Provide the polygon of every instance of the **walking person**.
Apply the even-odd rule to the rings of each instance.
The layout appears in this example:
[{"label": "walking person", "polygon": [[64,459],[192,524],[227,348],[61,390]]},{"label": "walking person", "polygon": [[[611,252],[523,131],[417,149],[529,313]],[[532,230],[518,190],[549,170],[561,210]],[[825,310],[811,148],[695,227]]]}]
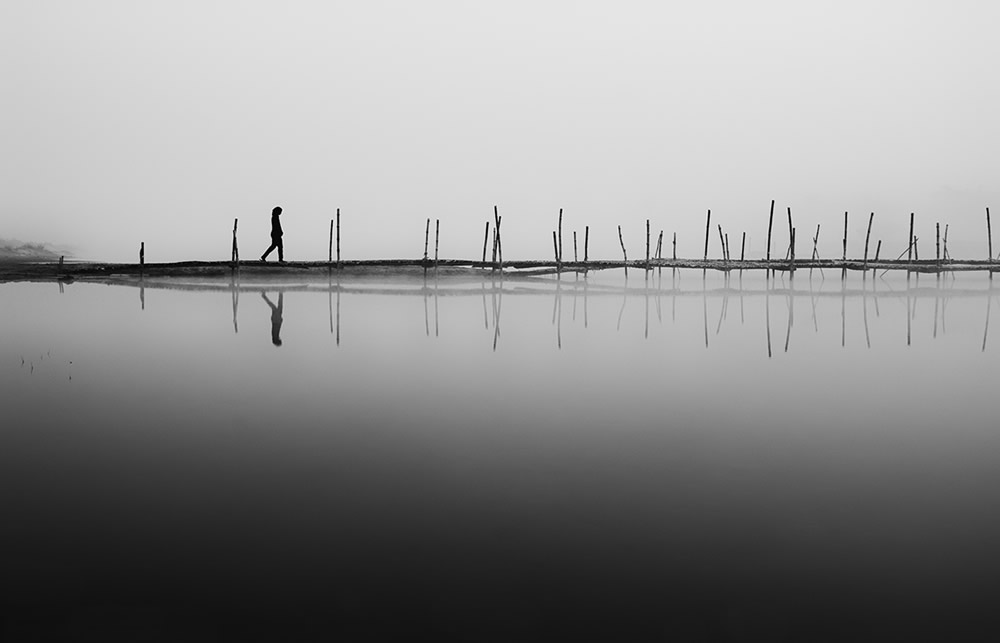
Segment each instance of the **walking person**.
[{"label": "walking person", "polygon": [[284,264],[283,253],[283,246],[282,239],[283,233],[280,221],[280,216],[283,209],[279,206],[272,209],[271,224],[271,244],[261,257],[261,261],[266,261],[267,256],[276,248],[278,252],[278,261]]}]

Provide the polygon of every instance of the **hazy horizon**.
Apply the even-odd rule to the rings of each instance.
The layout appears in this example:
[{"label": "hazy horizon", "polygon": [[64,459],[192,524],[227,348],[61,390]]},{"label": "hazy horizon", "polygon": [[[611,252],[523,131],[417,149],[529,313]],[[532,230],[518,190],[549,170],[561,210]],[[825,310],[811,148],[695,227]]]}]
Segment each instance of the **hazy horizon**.
[{"label": "hazy horizon", "polygon": [[476,3],[44,2],[9,1],[0,6],[0,62],[7,93],[0,131],[0,237],[66,247],[80,258],[111,261],[134,260],[142,240],[148,261],[228,259],[233,219],[239,217],[241,257],[254,260],[267,246],[270,208],[282,205],[287,259],[326,259],[330,220],[341,207],[343,258],[416,257],[422,254],[425,219],[441,219],[441,256],[473,259],[481,253],[483,229],[496,204],[504,218],[504,258],[548,258],[559,209],[564,208],[564,254],[571,254],[572,232],[590,225],[591,257],[620,257],[616,227],[621,224],[630,258],[643,255],[646,218],[656,232],[677,233],[679,255],[701,256],[706,210],[712,209],[712,251],[718,256],[717,223],[727,230],[734,250],[743,231],[750,236],[749,251],[762,252],[770,200],[776,200],[775,249],[787,244],[786,206],[793,209],[801,254],[808,254],[817,222],[821,224],[820,252],[839,256],[844,210],[851,213],[851,249],[860,251],[869,212],[876,212],[872,240],[883,239],[884,258],[905,248],[909,213],[915,212],[923,252],[932,253],[934,223],[948,224],[951,256],[985,259],[985,207],[998,204],[999,92],[993,71],[1000,47],[992,33],[1000,7],[990,2],[687,3],[512,2],[494,6]]}]

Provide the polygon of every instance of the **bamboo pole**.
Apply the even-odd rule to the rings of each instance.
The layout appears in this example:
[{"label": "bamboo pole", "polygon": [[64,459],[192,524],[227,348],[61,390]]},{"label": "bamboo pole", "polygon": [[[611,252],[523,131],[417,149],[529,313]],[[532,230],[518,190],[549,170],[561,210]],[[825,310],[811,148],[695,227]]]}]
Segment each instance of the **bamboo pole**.
[{"label": "bamboo pole", "polygon": [[490,224],[487,219],[485,227],[484,240],[482,254],[482,263],[485,264],[487,245],[489,238],[489,232]]},{"label": "bamboo pole", "polygon": [[950,256],[948,250],[947,242],[948,240],[948,236],[949,224],[946,224],[943,239],[943,257],[946,262],[950,260]]},{"label": "bamboo pole", "polygon": [[337,264],[339,268],[341,265],[340,238],[340,208],[337,208],[336,213],[336,246]]},{"label": "bamboo pole", "polygon": [[672,252],[672,256],[673,260],[677,260],[677,255],[676,251],[677,247],[677,234],[675,231],[673,234],[672,247],[673,251]]},{"label": "bamboo pole", "polygon": [[[880,251],[882,243],[882,239],[879,239],[877,245],[875,257],[874,262],[875,263],[877,264],[879,260]],[[873,279],[876,271],[873,267]]]},{"label": "bamboo pole", "polygon": [[728,233],[725,233],[724,237],[725,239],[724,243],[725,249],[725,258],[726,262],[730,262],[731,260],[729,245]]},{"label": "bamboo pole", "polygon": [[141,242],[140,246],[139,255],[139,260],[140,274],[142,274],[144,267],[144,242]]},{"label": "bamboo pole", "polygon": [[771,238],[773,222],[773,217],[775,201],[773,199],[771,203],[769,219],[767,239],[766,254],[766,260],[770,263],[771,255]]},{"label": "bamboo pole", "polygon": [[585,228],[584,256],[584,263],[587,264],[589,256],[588,249],[589,251],[589,224]]},{"label": "bamboo pole", "polygon": [[709,241],[710,224],[711,216],[711,212],[709,208],[707,215],[706,226],[705,240],[704,249],[704,255],[703,259],[707,261],[707,257]]},{"label": "bamboo pole", "polygon": [[842,260],[844,264],[842,268],[842,280],[846,279],[847,272],[846,261],[847,246],[848,234],[848,212],[845,210],[844,221],[843,252]]},{"label": "bamboo pole", "polygon": [[232,251],[232,255],[231,259],[235,266],[239,261],[239,253],[238,249],[237,236],[238,218],[235,218],[234,221],[233,236]]},{"label": "bamboo pole", "polygon": [[938,265],[938,270],[940,273],[941,249],[941,241],[940,224],[938,221],[936,224],[936,261]]},{"label": "bamboo pole", "polygon": [[746,259],[745,258],[746,232],[745,231],[742,233],[741,252],[741,257],[740,261],[742,262]]},{"label": "bamboo pole", "polygon": [[329,238],[328,251],[328,263],[332,263],[333,257],[333,245],[334,229],[335,223],[333,219],[331,219],[330,222]]},{"label": "bamboo pole", "polygon": [[914,214],[915,213],[911,212],[910,221],[909,238],[908,257],[907,259],[908,263],[912,263],[913,257],[913,247],[915,246],[914,229]]},{"label": "bamboo pole", "polygon": [[795,269],[795,228],[793,227],[790,231],[790,276],[793,276]]},{"label": "bamboo pole", "polygon": [[717,224],[719,235],[723,261],[727,260],[726,259],[725,252],[725,241],[722,228],[721,229],[721,224]]},{"label": "bamboo pole", "polygon": [[497,239],[497,254],[499,265],[500,270],[502,271],[503,264],[502,253],[502,231],[501,233],[502,216],[498,216],[496,221]]},{"label": "bamboo pole", "polygon": [[575,229],[573,232],[573,245],[574,259],[574,263],[578,263],[577,244],[577,232]]},{"label": "bamboo pole", "polygon": [[867,269],[867,261],[870,235],[872,227],[874,213],[873,211],[870,215],[866,236],[865,243],[864,256],[863,267],[866,272]]},{"label": "bamboo pole", "polygon": [[790,244],[791,246],[792,230],[793,232],[792,212],[790,206],[787,209],[788,224],[789,232]]},{"label": "bamboo pole", "polygon": [[818,249],[818,239],[820,232],[820,225],[822,224],[817,224],[816,232],[814,238],[813,237],[814,244],[812,256],[814,260],[819,258]]},{"label": "bamboo pole", "polygon": [[435,218],[435,248],[434,263],[435,269],[436,271],[438,266],[439,248],[440,220]]},{"label": "bamboo pole", "polygon": [[645,269],[648,273],[649,268],[650,256],[650,221],[648,218],[646,221],[646,250]]},{"label": "bamboo pole", "polygon": [[423,257],[423,261],[426,263],[428,260],[429,236],[430,220],[431,218],[427,218],[426,222],[425,233],[425,249]]},{"label": "bamboo pole", "polygon": [[562,228],[563,208],[560,208],[559,212],[558,229],[558,254],[557,261],[561,263],[563,255]]},{"label": "bamboo pole", "polygon": [[552,233],[553,246],[554,256],[557,268],[557,271],[559,268],[559,252],[557,238],[557,232],[553,230]]},{"label": "bamboo pole", "polygon": [[626,277],[628,273],[627,254],[623,240],[622,233],[620,224],[618,226],[618,234],[623,254],[625,264],[624,268],[625,272]]},{"label": "bamboo pole", "polygon": [[992,250],[992,236],[990,214],[988,206],[986,209],[986,215],[988,235],[988,253],[989,255],[988,260],[991,264],[994,260],[994,256]]}]

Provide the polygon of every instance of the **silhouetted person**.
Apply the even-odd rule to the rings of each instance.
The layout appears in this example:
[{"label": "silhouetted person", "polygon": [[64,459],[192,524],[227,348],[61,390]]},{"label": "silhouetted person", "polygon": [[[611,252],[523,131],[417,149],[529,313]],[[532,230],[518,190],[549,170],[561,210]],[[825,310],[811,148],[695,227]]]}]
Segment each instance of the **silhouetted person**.
[{"label": "silhouetted person", "polygon": [[282,341],[280,338],[280,332],[283,319],[283,292],[278,292],[278,303],[276,307],[262,290],[261,294],[266,303],[271,307],[271,329],[272,343],[276,346],[282,346]]},{"label": "silhouetted person", "polygon": [[266,257],[276,248],[278,252],[278,258],[279,262],[284,262],[283,257],[283,245],[282,240],[283,232],[281,227],[280,218],[282,211],[282,207],[276,207],[272,209],[271,224],[271,244],[261,257],[261,261],[266,261]]}]

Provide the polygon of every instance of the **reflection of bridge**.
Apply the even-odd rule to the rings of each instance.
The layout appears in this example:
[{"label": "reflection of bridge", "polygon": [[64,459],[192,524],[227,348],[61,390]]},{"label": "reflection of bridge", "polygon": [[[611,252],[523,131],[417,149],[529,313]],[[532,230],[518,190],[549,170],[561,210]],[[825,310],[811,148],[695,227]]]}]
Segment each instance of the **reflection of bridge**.
[{"label": "reflection of bridge", "polygon": [[[657,317],[662,321],[662,300],[701,299],[705,346],[710,342],[708,300],[721,300],[718,319],[713,325],[717,336],[727,316],[730,298],[739,301],[742,322],[744,300],[764,298],[768,355],[772,355],[771,321],[772,301],[785,301],[787,309],[784,350],[788,350],[794,318],[793,300],[809,299],[811,305],[813,325],[816,326],[816,301],[831,300],[841,301],[841,343],[846,346],[846,301],[861,299],[866,346],[871,347],[868,319],[869,305],[878,317],[880,300],[906,301],[907,344],[911,344],[912,324],[918,300],[934,300],[934,338],[937,334],[939,319],[943,330],[948,301],[955,299],[986,299],[982,351],[986,348],[989,320],[994,292],[991,279],[985,288],[956,287],[954,278],[939,278],[927,285],[920,284],[919,276],[900,285],[876,278],[849,286],[847,280],[794,280],[770,279],[761,286],[759,277],[754,286],[742,287],[742,280],[726,274],[722,285],[709,286],[707,278],[697,279],[701,287],[681,287],[680,280],[662,277],[651,271],[649,278],[621,284],[595,283],[587,278],[520,277],[514,280],[486,275],[470,283],[467,277],[417,278],[398,280],[393,283],[354,278],[343,281],[335,270],[324,280],[311,279],[303,283],[258,279],[245,282],[233,274],[229,280],[186,281],[173,278],[120,278],[103,280],[107,283],[139,288],[141,304],[144,308],[145,289],[229,293],[232,298],[234,332],[238,332],[239,297],[241,293],[260,292],[329,294],[330,331],[340,340],[340,295],[364,296],[419,297],[424,301],[425,333],[430,336],[431,299],[433,303],[435,336],[438,334],[438,299],[453,297],[482,297],[485,328],[490,329],[492,320],[494,350],[500,337],[501,314],[504,297],[553,297],[552,316],[558,346],[562,344],[562,303],[564,298],[572,298],[576,320],[576,301],[582,299],[584,328],[588,317],[587,301],[591,298],[622,298],[617,324],[620,329],[627,301],[641,298],[645,303],[645,336],[649,334],[650,302],[655,304]],[[675,303],[670,311],[673,318],[676,314]]]}]

